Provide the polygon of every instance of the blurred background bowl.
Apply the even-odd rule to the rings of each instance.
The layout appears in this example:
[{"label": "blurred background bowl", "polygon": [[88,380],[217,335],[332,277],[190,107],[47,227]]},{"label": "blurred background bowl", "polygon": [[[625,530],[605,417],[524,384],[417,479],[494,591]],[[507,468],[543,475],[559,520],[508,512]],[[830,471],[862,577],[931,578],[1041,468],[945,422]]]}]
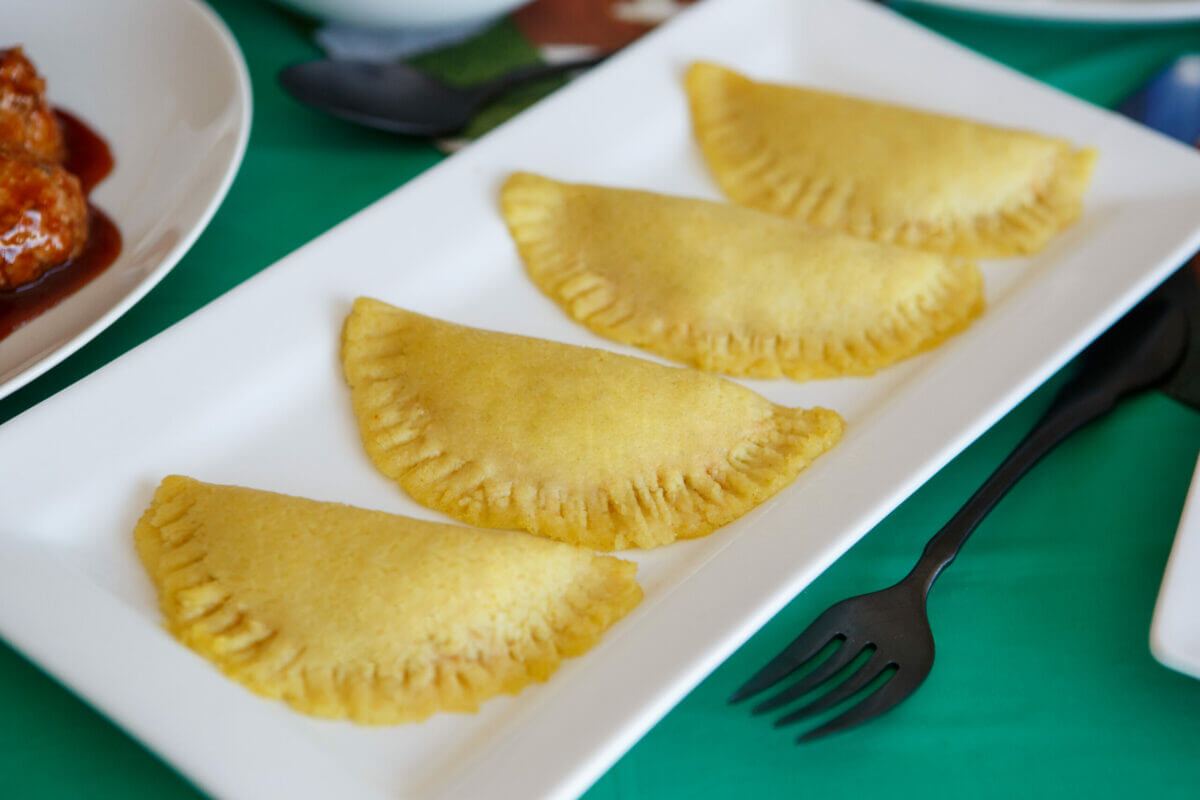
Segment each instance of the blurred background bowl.
[{"label": "blurred background bowl", "polygon": [[383,28],[434,28],[468,24],[498,17],[530,0],[275,0],[280,4],[323,20]]}]

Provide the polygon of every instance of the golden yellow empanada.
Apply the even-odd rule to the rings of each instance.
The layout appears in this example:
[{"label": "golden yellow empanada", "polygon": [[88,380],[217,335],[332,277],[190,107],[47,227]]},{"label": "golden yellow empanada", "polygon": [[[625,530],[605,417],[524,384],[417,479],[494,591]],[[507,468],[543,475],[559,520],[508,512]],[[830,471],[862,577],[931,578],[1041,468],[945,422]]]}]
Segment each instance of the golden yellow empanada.
[{"label": "golden yellow empanada", "polygon": [[805,88],[758,83],[716,65],[697,63],[688,72],[686,82],[695,133],[708,164],[724,192],[737,203],[882,241],[966,256],[986,257],[1036,252],[1079,215],[1095,154],[1093,150],[1075,150],[1067,141]]},{"label": "golden yellow empanada", "polygon": [[644,192],[564,184],[524,173],[510,177],[502,192],[503,212],[532,280],[572,316],[600,334],[705,369],[737,375],[802,379],[868,373],[935,345],[966,326],[983,308],[982,278],[974,264],[953,257],[877,243],[746,208]]},{"label": "golden yellow empanada", "polygon": [[344,328],[342,358],[364,444],[377,467],[423,504],[475,525],[522,530],[599,549],[654,546],[706,534],[736,518],[778,491],[841,436],[842,420],[834,411],[783,408],[736,384],[711,375],[594,349],[469,328],[429,318],[365,298],[357,300]]},{"label": "golden yellow empanada", "polygon": [[207,484],[173,475],[163,481],[134,532],[137,549],[156,587],[169,631],[255,693],[283,700],[305,713],[377,725],[419,720],[438,710],[474,711],[484,699],[513,692],[554,672],[562,657],[581,654],[642,599],[634,564],[520,533],[477,530],[238,487]]}]

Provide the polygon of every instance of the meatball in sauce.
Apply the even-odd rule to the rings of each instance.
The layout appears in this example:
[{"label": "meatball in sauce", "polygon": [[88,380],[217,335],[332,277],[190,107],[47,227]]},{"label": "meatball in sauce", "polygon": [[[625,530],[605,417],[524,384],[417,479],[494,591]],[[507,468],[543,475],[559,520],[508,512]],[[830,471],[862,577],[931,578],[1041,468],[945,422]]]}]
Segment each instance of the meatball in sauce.
[{"label": "meatball in sauce", "polygon": [[23,151],[38,160],[60,162],[64,154],[62,135],[53,110],[46,99],[45,82],[19,46],[0,51],[0,141],[6,148]]},{"label": "meatball in sauce", "polygon": [[19,46],[0,50],[0,339],[70,295],[108,267],[121,251],[121,236],[112,221],[88,202],[87,194],[114,166],[107,144],[78,118],[50,106],[46,96],[46,84]]},{"label": "meatball in sauce", "polygon": [[57,164],[33,159],[13,151],[0,151],[0,290],[12,290],[38,279],[48,270],[82,253],[88,232],[88,208],[79,179]]}]

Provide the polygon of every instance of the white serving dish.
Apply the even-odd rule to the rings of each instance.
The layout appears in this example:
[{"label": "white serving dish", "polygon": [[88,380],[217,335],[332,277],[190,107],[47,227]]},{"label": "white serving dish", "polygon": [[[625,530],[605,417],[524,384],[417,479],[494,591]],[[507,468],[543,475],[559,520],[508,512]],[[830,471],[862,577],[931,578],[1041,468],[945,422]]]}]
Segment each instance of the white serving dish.
[{"label": "white serving dish", "polygon": [[1158,597],[1151,627],[1150,644],[1152,653],[1164,666],[1200,679],[1200,464],[1198,464],[1192,482]]},{"label": "white serving dish", "polygon": [[57,305],[0,341],[0,398],[16,390],[72,354],[116,320],[169,272],[201,233],[226,194],[244,154],[251,121],[250,86],[245,64],[232,35],[213,11],[196,0],[19,0],[0,41],[0,46],[20,44],[46,78],[50,103],[76,113],[109,142],[115,158],[114,170],[91,195],[91,200],[114,220],[124,238],[121,254],[107,270]]},{"label": "white serving dish", "polygon": [[[572,797],[583,790],[698,682],[886,514],[1200,247],[1200,156],[1180,144],[975,55],[874,4],[852,0],[709,0],[179,324],[0,429],[0,634],[206,789],[225,798]],[[365,294],[449,320],[631,353],[570,321],[526,279],[496,207],[497,189],[510,170],[717,198],[692,140],[680,81],[687,64],[698,58],[720,61],[762,78],[801,82],[1048,132],[1097,146],[1101,154],[1083,218],[1035,258],[984,264],[990,307],[978,324],[937,350],[872,377],[802,384],[756,381],[747,384],[779,403],[835,407],[849,421],[845,439],[775,499],[709,537],[635,555],[647,599],[591,652],[566,664],[548,684],[487,703],[477,716],[440,715],[418,725],[379,729],[311,719],[246,692],[162,631],[152,589],[134,554],[130,531],[159,480],[169,472],[435,519],[372,468],[359,441],[337,358],[340,327],[354,297]]]}]

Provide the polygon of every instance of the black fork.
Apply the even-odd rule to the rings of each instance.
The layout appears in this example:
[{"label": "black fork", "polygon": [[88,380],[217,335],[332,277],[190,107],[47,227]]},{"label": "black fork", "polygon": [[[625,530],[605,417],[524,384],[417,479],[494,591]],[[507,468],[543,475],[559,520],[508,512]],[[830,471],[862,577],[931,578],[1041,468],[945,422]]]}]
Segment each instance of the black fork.
[{"label": "black fork", "polygon": [[826,610],[808,628],[729,699],[734,704],[770,688],[805,665],[836,641],[836,650],[801,679],[755,707],[754,713],[764,713],[793,702],[827,682],[866,652],[870,655],[857,670],[824,694],[775,722],[776,727],[789,725],[844,702],[876,682],[875,688],[842,714],[799,737],[798,741],[806,741],[865,722],[895,707],[917,689],[932,670],[935,648],[927,613],[927,596],[935,580],[957,555],[966,540],[992,508],[1037,461],[1077,429],[1105,414],[1122,398],[1162,382],[1173,373],[1185,353],[1189,326],[1175,286],[1185,277],[1180,270],[1087,349],[1080,372],[1061,390],[1037,425],[961,509],[927,544],[917,564],[903,580],[887,589],[843,600]]}]

